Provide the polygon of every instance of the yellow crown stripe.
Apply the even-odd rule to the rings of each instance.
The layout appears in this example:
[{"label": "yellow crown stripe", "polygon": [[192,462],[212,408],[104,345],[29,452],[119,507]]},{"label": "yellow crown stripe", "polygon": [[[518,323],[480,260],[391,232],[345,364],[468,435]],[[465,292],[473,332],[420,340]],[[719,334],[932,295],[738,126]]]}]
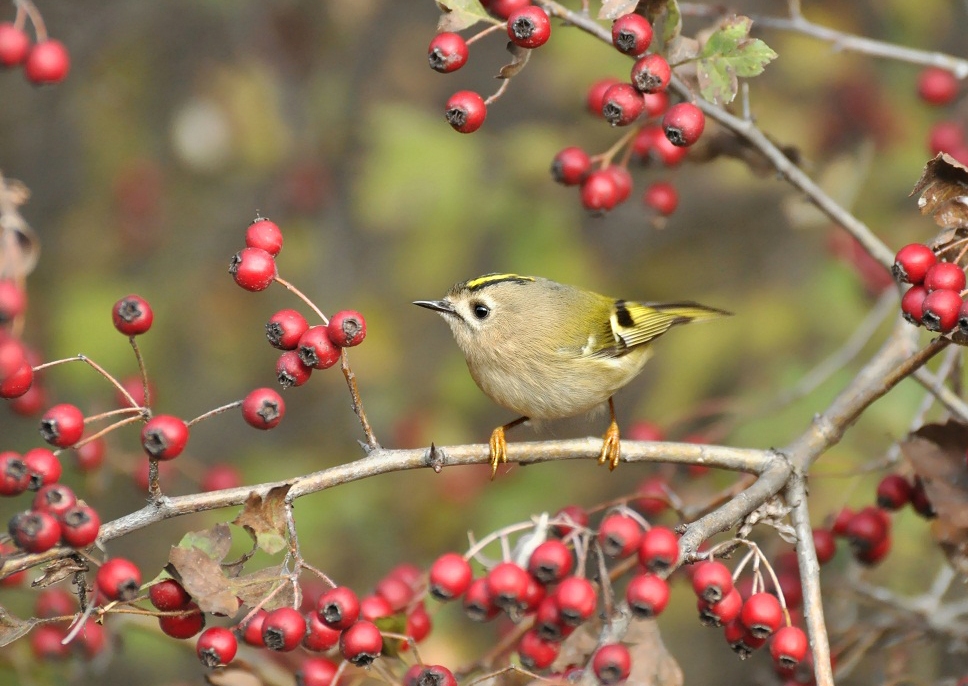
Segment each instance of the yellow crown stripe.
[{"label": "yellow crown stripe", "polygon": [[522,282],[529,281],[533,282],[535,278],[509,273],[491,273],[465,282],[464,287],[472,292],[497,283],[511,281]]}]

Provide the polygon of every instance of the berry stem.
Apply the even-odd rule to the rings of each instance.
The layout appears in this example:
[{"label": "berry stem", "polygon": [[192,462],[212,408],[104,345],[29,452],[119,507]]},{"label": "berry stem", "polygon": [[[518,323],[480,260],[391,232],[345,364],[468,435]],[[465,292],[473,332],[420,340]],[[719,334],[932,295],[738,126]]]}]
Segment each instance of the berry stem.
[{"label": "berry stem", "polygon": [[[145,407],[150,407],[150,395],[148,379],[145,363],[135,336],[129,336],[129,342],[135,355],[143,387],[143,401]],[[125,393],[134,405],[133,400],[129,394]]]},{"label": "berry stem", "polygon": [[[138,407],[129,407],[125,408],[120,408],[85,417],[83,422],[86,424],[98,421],[110,417],[119,415],[136,413],[140,416],[131,419],[139,419],[144,408]],[[83,444],[80,442],[71,447],[76,447]]]},{"label": "berry stem", "polygon": [[144,418],[141,413],[142,408],[128,408],[125,410],[118,410],[84,419],[86,424],[88,420],[99,419],[109,415],[121,412],[138,412],[139,414],[121,420],[103,428],[94,434],[83,438],[71,447],[75,450],[121,427],[144,420]]},{"label": "berry stem", "polygon": [[189,427],[213,416],[220,414],[237,407],[241,406],[244,400],[238,400],[216,408],[215,408],[196,417],[185,424]]},{"label": "berry stem", "polygon": [[348,355],[344,347],[340,352],[341,368],[351,396],[352,409],[357,416],[360,422],[367,441],[367,452],[380,449],[380,445],[377,440],[367,419],[363,406],[357,383],[355,374],[349,366]]},{"label": "berry stem", "polygon": [[493,25],[480,31],[465,41],[465,45],[469,46],[485,36],[506,27],[506,23],[501,22],[495,19]]},{"label": "berry stem", "polygon": [[301,291],[288,281],[277,275],[274,280],[299,298],[316,313],[324,325],[328,325],[329,320],[314,303]]},{"label": "berry stem", "polygon": [[15,22],[20,22],[20,29],[24,23],[21,20],[21,11],[27,14],[30,20],[33,25],[37,44],[46,41],[48,37],[45,24],[41,14],[31,0],[15,0],[18,12]]},{"label": "berry stem", "polygon": [[115,386],[118,391],[122,393],[126,400],[131,404],[132,408],[142,412],[147,412],[146,408],[140,406],[123,386],[123,385],[103,368],[84,354],[79,354],[75,356],[52,361],[33,367],[33,371],[36,372],[62,364],[79,361],[87,364]]},{"label": "berry stem", "polygon": [[638,134],[640,129],[636,128],[627,132],[621,137],[608,149],[603,153],[593,156],[592,159],[595,162],[599,162],[602,169],[606,168],[611,165],[612,160],[619,151],[624,147]]},{"label": "berry stem", "polygon": [[500,86],[497,91],[496,91],[484,101],[485,106],[490,106],[494,102],[498,100],[504,93],[507,89],[510,83],[511,78],[504,78]]}]

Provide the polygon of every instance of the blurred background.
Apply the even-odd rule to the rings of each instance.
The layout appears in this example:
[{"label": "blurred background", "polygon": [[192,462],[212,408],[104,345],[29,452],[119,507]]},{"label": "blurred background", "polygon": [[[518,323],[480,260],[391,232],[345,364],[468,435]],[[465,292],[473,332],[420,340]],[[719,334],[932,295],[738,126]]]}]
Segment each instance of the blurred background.
[{"label": "blurred background", "polygon": [[[443,120],[443,102],[458,89],[492,93],[507,56],[499,34],[474,43],[467,67],[447,76],[429,70],[425,54],[439,15],[433,2],[183,1],[39,1],[50,35],[68,45],[72,71],[62,85],[35,89],[17,69],[0,74],[0,172],[29,186],[32,196],[22,211],[41,239],[42,258],[28,282],[30,303],[24,339],[50,360],[83,352],[122,379],[138,370],[127,342],[111,325],[110,305],[129,292],[144,296],[155,309],[155,327],[140,341],[155,390],[154,410],[190,418],[274,382],[275,352],[265,342],[263,324],[280,307],[306,309],[281,287],[253,295],[236,287],[226,270],[257,211],[277,222],[285,235],[279,270],[327,312],[353,308],[367,316],[368,339],[350,355],[376,437],[387,448],[485,442],[493,426],[513,419],[477,391],[443,321],[410,301],[441,297],[452,284],[492,270],[536,274],[625,298],[694,300],[736,312],[730,320],[670,333],[641,377],[616,397],[621,426],[654,422],[670,437],[763,448],[783,445],[799,434],[860,366],[854,360],[805,397],[785,406],[776,401],[845,342],[872,309],[885,282],[840,230],[799,200],[790,186],[737,160],[687,161],[672,169],[632,162],[633,197],[602,219],[581,208],[577,189],[555,185],[548,172],[554,153],[570,144],[603,153],[621,134],[585,111],[585,90],[600,77],[627,78],[630,62],[611,48],[559,23],[473,136],[456,134]],[[935,234],[909,194],[928,156],[929,126],[960,111],[934,109],[917,100],[917,66],[838,51],[810,38],[772,31],[756,33],[781,55],[749,88],[755,120],[776,142],[797,148],[804,168],[893,248]],[[468,530],[477,535],[571,503],[589,507],[625,494],[648,475],[666,475],[685,502],[698,503],[734,481],[734,474],[687,475],[659,466],[623,466],[611,474],[589,461],[506,468],[490,483],[484,466],[385,475],[300,499],[295,510],[304,556],[362,594],[400,561],[425,567],[441,552],[466,549]],[[287,416],[272,433],[255,432],[234,412],[200,424],[166,482],[170,494],[194,493],[209,466],[229,463],[250,483],[289,478],[362,457],[361,436],[340,371],[332,369],[285,393]],[[92,663],[36,664],[26,639],[0,650],[2,683],[199,683],[205,671],[194,657],[194,642],[166,639],[153,621],[110,617],[111,649]],[[907,432],[924,391],[907,381],[869,410],[841,444],[817,464],[810,495],[816,525],[843,506],[869,504],[880,473],[858,473]],[[831,2],[803,2],[807,17],[832,27],[912,47],[963,55],[968,7],[944,0]],[[766,655],[740,664],[716,632],[697,626],[690,591],[674,586],[672,606],[658,624],[688,683],[775,683]],[[131,476],[144,462],[135,428],[111,434],[104,468],[83,475],[65,458],[65,479],[108,520],[143,506],[145,495]],[[941,561],[921,520],[907,511],[897,517],[892,558],[868,576],[905,593],[919,593]],[[152,579],[182,534],[234,518],[235,510],[181,517],[110,543],[109,554],[131,556]],[[494,636],[448,607],[437,613],[424,659],[454,665],[474,657]],[[86,366],[52,368],[42,377],[50,402],[73,402],[89,413],[116,406],[114,390]],[[0,448],[23,452],[39,444],[36,421],[0,411]],[[910,656],[925,682],[953,673],[955,659],[934,643],[919,643]],[[680,191],[680,209],[661,222],[640,201],[645,186],[667,179]],[[512,431],[510,441],[600,434],[602,419]],[[35,590],[0,588],[0,603],[18,616],[30,616]],[[843,683],[870,683],[884,666],[873,658]],[[782,12],[782,2],[738,3],[738,13]],[[875,350],[894,317],[890,314],[859,358]],[[3,518],[27,506],[13,499],[0,503]],[[851,562],[841,554],[826,574],[842,574]],[[763,536],[768,551],[787,549],[774,535]],[[705,24],[687,19],[687,34]]]}]

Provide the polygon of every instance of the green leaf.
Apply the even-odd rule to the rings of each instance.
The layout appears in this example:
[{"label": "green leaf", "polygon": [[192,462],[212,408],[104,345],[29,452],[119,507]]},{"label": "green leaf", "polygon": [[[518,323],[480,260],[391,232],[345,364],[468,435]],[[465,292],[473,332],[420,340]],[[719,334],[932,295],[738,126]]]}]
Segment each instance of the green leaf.
[{"label": "green leaf", "polygon": [[450,31],[456,32],[469,27],[481,21],[495,23],[494,19],[489,15],[478,0],[437,0],[437,4],[442,12],[437,28],[438,32]]},{"label": "green leaf", "polygon": [[682,26],[682,21],[681,12],[677,0],[667,0],[662,34],[663,44],[667,45],[680,35]]},{"label": "green leaf", "polygon": [[697,75],[702,95],[706,99],[719,104],[728,103],[734,99],[738,90],[738,77],[748,78],[759,75],[764,70],[765,65],[777,57],[776,53],[760,39],[752,39],[748,36],[752,21],[748,17],[734,16],[724,21],[718,30],[711,34],[700,52],[697,67]]}]

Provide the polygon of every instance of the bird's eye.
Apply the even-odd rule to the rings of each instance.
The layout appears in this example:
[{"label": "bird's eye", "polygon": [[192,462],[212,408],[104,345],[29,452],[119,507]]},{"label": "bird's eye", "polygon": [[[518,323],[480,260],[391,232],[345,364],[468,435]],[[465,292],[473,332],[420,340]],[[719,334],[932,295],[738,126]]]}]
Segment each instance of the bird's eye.
[{"label": "bird's eye", "polygon": [[475,317],[479,320],[484,320],[490,313],[490,309],[485,305],[481,303],[477,303],[473,305],[473,312]]}]

